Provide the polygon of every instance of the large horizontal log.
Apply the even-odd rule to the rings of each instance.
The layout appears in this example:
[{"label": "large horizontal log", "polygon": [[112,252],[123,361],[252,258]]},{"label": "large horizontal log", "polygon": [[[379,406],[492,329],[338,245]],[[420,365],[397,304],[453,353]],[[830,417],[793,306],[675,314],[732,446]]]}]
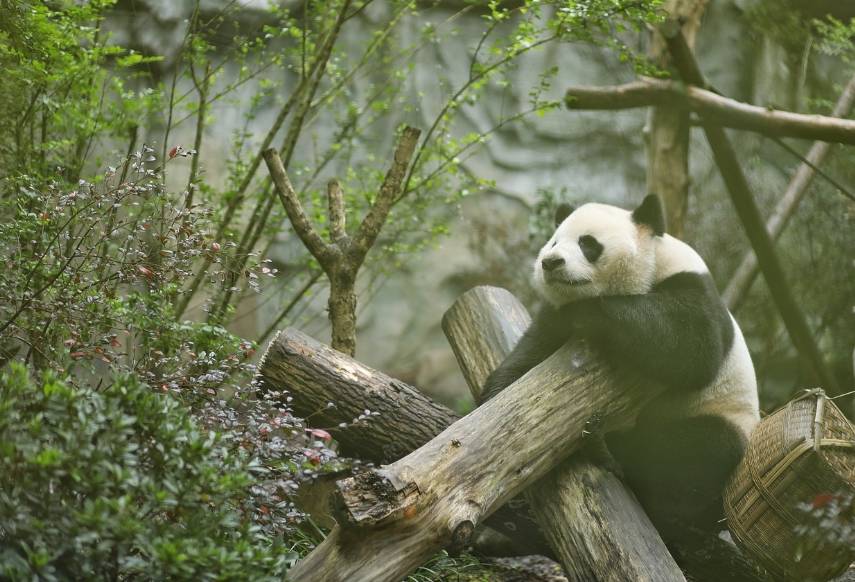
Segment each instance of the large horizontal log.
[{"label": "large horizontal log", "polygon": [[565,92],[565,103],[568,108],[582,110],[615,110],[641,107],[671,105],[687,107],[701,116],[704,121],[735,129],[754,131],[770,136],[791,137],[855,145],[855,121],[826,116],[795,113],[747,104],[698,87],[667,80],[646,79],[621,85],[600,87],[586,86],[572,87]]},{"label": "large horizontal log", "polygon": [[[576,581],[620,581],[633,580],[685,581],[683,574],[635,497],[614,474],[584,458],[573,457],[525,491],[525,495],[570,579]],[[493,287],[478,287],[463,294],[443,316],[443,328],[476,400],[480,400],[480,390],[490,373],[508,354],[524,332],[530,319],[526,310],[509,292]]]},{"label": "large horizontal log", "polygon": [[[298,417],[305,418],[311,426],[326,429],[333,435],[344,455],[379,464],[392,463],[428,442],[461,417],[453,411],[433,401],[415,388],[369,367],[346,355],[290,327],[276,335],[272,340],[258,367],[263,389],[288,390],[289,406]],[[510,538],[517,552],[548,555],[553,554],[529,511],[511,502],[492,514],[485,524]]]},{"label": "large horizontal log", "polygon": [[339,483],[340,498],[338,524],[327,538],[291,570],[290,577],[295,582],[341,580],[398,581],[442,547],[465,547],[474,528],[500,506],[538,480],[578,448],[582,436],[594,423],[606,430],[626,428],[633,423],[638,410],[659,392],[652,386],[639,387],[632,379],[619,376],[600,363],[585,345],[568,344],[493,399],[480,406],[413,453],[381,469],[367,471]]},{"label": "large horizontal log", "polygon": [[288,391],[292,399],[289,404],[296,415],[307,420],[311,426],[328,430],[338,442],[344,455],[376,463],[387,463],[397,460],[427,442],[460,417],[450,409],[433,401],[413,387],[371,368],[293,328],[288,328],[277,334],[270,342],[267,351],[259,363],[258,371],[264,387]]}]

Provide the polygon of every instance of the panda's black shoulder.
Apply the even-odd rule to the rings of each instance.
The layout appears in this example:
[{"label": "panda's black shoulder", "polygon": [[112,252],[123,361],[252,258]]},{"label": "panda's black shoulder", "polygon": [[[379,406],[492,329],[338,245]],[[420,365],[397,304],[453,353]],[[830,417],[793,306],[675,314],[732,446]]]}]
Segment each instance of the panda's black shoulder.
[{"label": "panda's black shoulder", "polygon": [[681,271],[670,276],[655,284],[652,290],[676,301],[688,302],[696,316],[712,323],[719,332],[723,341],[724,353],[728,353],[734,340],[734,325],[729,312],[721,298],[710,274],[686,271]]}]

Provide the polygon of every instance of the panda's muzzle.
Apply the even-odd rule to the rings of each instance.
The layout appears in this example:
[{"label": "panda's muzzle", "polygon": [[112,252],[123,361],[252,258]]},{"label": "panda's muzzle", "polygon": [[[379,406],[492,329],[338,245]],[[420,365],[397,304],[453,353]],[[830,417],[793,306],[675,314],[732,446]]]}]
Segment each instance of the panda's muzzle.
[{"label": "panda's muzzle", "polygon": [[559,284],[571,286],[580,286],[592,282],[587,279],[572,279],[567,273],[565,269],[561,269],[565,264],[565,260],[560,257],[553,256],[542,259],[541,264],[545,282],[552,284]]}]

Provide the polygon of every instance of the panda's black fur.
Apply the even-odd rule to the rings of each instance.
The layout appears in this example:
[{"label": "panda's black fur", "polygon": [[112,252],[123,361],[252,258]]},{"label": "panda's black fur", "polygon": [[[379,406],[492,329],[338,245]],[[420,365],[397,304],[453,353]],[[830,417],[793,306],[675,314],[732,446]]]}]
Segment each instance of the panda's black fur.
[{"label": "panda's black fur", "polygon": [[[713,281],[699,257],[683,243],[664,234],[664,221],[658,197],[650,196],[632,214],[601,204],[587,210],[584,218],[562,225],[572,211],[562,207],[556,215],[557,233],[539,255],[535,274],[550,291],[565,293],[541,309],[511,354],[488,379],[483,392],[485,401],[515,381],[573,337],[586,337],[607,361],[667,388],[642,411],[634,428],[606,435],[607,447],[658,530],[667,538],[689,526],[712,530],[722,515],[721,494],[726,480],[744,454],[749,432],[758,418],[754,375],[741,333],[720,298]],[[608,261],[617,261],[632,251],[647,262],[655,252],[652,275],[645,265],[638,279],[623,289],[620,280],[621,272],[597,288],[597,262],[602,252]],[[624,230],[618,243],[627,249],[610,253],[608,237],[611,229]],[[630,222],[640,230],[636,235],[629,231]],[[632,266],[617,266],[637,275]],[[560,276],[551,274],[562,267]]]}]

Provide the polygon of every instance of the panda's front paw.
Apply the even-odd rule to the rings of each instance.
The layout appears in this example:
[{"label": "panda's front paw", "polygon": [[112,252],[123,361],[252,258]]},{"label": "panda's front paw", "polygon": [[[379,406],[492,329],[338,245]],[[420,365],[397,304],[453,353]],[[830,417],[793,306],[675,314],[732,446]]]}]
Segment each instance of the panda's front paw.
[{"label": "panda's front paw", "polygon": [[581,447],[578,454],[586,460],[612,473],[620,479],[625,480],[622,468],[611,453],[607,445],[603,433],[596,433],[587,436],[583,439]]},{"label": "panda's front paw", "polygon": [[509,385],[503,379],[499,369],[498,369],[491,373],[488,377],[483,386],[481,391],[480,400],[481,403],[485,402],[493,397]]}]

